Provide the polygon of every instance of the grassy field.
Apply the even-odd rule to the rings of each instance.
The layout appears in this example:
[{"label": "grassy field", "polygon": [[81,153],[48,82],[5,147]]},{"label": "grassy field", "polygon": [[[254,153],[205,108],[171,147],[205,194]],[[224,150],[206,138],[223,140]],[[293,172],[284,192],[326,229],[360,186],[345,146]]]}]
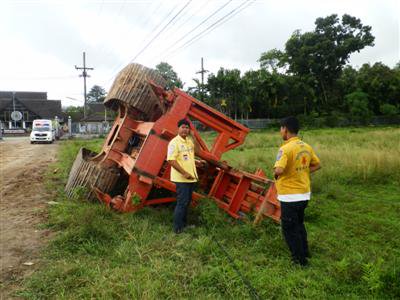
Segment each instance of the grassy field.
[{"label": "grassy field", "polygon": [[[354,299],[379,298],[392,299],[400,297],[400,128],[357,128],[353,129],[329,129],[304,131],[301,137],[314,147],[322,161],[323,169],[313,176],[313,198],[306,212],[306,220],[312,257],[310,267],[305,269],[291,265],[288,250],[282,238],[279,226],[266,219],[257,227],[230,218],[207,199],[190,212],[189,220],[199,225],[180,235],[173,234],[171,226],[173,206],[147,208],[135,214],[117,214],[98,204],[88,203],[80,199],[66,200],[62,191],[71,165],[80,146],[98,150],[102,141],[80,141],[66,142],[59,154],[58,173],[49,172],[48,188],[60,190],[55,200],[61,203],[51,207],[48,223],[43,225],[54,230],[57,234],[43,255],[44,262],[41,269],[24,282],[24,289],[18,292],[19,296],[31,299],[133,299],[174,299],[178,298],[213,299],[262,299],[283,298]],[[261,167],[270,175],[280,141],[277,131],[252,132],[244,145],[224,156],[233,166],[249,171]]]}]

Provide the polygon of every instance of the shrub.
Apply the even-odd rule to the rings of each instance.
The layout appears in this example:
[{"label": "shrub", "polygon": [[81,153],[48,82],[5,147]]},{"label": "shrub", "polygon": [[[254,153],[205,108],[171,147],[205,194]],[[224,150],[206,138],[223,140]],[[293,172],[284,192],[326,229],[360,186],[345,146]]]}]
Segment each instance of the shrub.
[{"label": "shrub", "polygon": [[368,124],[372,116],[372,114],[368,107],[368,94],[365,93],[360,91],[356,91],[345,96],[345,100],[348,107],[351,119],[362,124]]},{"label": "shrub", "polygon": [[386,103],[380,106],[380,111],[383,115],[388,116],[393,116],[399,113],[399,112],[398,108],[394,105]]}]

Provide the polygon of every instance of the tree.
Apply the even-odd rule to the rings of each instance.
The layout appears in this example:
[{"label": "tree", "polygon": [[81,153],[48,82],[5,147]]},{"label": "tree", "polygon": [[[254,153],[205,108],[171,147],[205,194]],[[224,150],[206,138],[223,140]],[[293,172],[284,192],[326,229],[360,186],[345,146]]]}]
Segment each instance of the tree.
[{"label": "tree", "polygon": [[[325,18],[318,18],[315,22],[316,27],[314,31],[302,33],[298,30],[294,32],[285,45],[285,53],[273,53],[261,62],[268,63],[268,59],[273,58],[280,59],[280,64],[289,64],[288,73],[300,76],[310,82],[314,80],[317,84],[315,87],[321,101],[321,106],[327,106],[330,104],[328,98],[333,95],[333,88],[336,81],[340,76],[343,68],[346,64],[351,54],[359,51],[365,47],[374,45],[374,37],[371,33],[371,26],[363,26],[360,20],[347,14],[343,15],[340,23],[336,13]],[[333,107],[337,103],[331,103]]]},{"label": "tree", "polygon": [[212,74],[208,75],[208,90],[210,94],[210,97],[220,103],[225,99],[227,106],[227,114],[236,119],[240,113],[244,113],[241,103],[244,99],[243,86],[240,74],[240,70],[236,69],[231,70],[220,68],[216,75]]},{"label": "tree", "polygon": [[207,93],[204,92],[206,89],[207,84],[202,84],[199,79],[195,78],[191,79],[193,80],[196,85],[197,86],[189,87],[188,86],[187,93],[190,95],[195,98],[199,100],[203,98],[204,98],[203,101],[207,104],[212,106],[213,104],[209,102],[209,98],[207,94]]},{"label": "tree", "polygon": [[66,117],[70,116],[72,121],[74,122],[78,122],[79,121],[83,118],[84,112],[83,106],[69,106],[63,109],[63,110],[66,116]]},{"label": "tree", "polygon": [[386,116],[393,116],[399,113],[399,109],[395,106],[387,103],[383,104],[382,104],[380,108],[381,113]]},{"label": "tree", "polygon": [[357,79],[358,73],[356,69],[355,69],[351,66],[346,66],[343,70],[341,75],[339,79],[338,78],[338,83],[340,87],[340,89],[343,93],[343,95],[346,95],[356,90],[357,88]]},{"label": "tree", "polygon": [[374,114],[378,114],[381,112],[380,108],[385,102],[395,106],[400,105],[400,79],[399,72],[396,73],[396,68],[392,69],[379,62],[372,66],[369,64],[364,64],[360,69],[357,76],[357,84],[358,88],[369,95],[369,107],[373,110]]},{"label": "tree", "polygon": [[278,70],[278,66],[282,68],[286,66],[286,62],[287,60],[285,57],[285,53],[281,51],[276,49],[273,49],[266,52],[262,53],[260,59],[258,60],[260,63],[260,67],[263,68],[267,70],[276,72]]},{"label": "tree", "polygon": [[351,118],[353,121],[357,121],[363,124],[367,124],[369,121],[371,117],[371,112],[368,107],[368,94],[365,93],[361,91],[356,91],[352,93],[347,95],[346,96],[345,98]]},{"label": "tree", "polygon": [[87,101],[90,102],[103,102],[106,96],[106,92],[101,86],[95,85],[94,85],[91,89],[87,95]]},{"label": "tree", "polygon": [[156,67],[156,69],[162,76],[167,82],[167,87],[168,89],[172,89],[175,87],[179,88],[183,88],[183,84],[181,80],[173,69],[172,66],[165,62],[160,62]]}]

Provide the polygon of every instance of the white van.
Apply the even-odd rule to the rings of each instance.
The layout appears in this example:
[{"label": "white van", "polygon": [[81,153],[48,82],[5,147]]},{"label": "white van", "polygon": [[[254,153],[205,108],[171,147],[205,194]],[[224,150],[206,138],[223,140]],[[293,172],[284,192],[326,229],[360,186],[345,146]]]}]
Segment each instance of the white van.
[{"label": "white van", "polygon": [[52,120],[44,119],[37,119],[39,120],[34,120],[33,123],[32,130],[30,134],[30,140],[31,144],[38,142],[53,143],[56,137],[56,130],[52,124]]}]

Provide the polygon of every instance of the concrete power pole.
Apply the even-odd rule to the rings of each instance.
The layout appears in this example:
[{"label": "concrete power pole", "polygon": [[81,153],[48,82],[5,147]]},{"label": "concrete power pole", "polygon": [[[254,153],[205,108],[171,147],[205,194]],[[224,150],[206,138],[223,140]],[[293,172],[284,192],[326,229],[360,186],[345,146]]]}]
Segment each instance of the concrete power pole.
[{"label": "concrete power pole", "polygon": [[201,73],[201,101],[204,101],[204,73],[210,72],[208,70],[204,70],[203,62],[203,58],[201,58],[201,70],[197,72],[196,73],[196,74]]},{"label": "concrete power pole", "polygon": [[86,77],[91,77],[87,74],[87,70],[94,70],[93,68],[87,67],[86,66],[86,56],[84,51],[83,53],[83,67],[77,67],[75,64],[75,69],[80,70],[82,70],[82,74],[78,76],[81,77],[83,77],[84,81],[84,118],[86,118],[86,108],[87,100],[86,83]]}]

